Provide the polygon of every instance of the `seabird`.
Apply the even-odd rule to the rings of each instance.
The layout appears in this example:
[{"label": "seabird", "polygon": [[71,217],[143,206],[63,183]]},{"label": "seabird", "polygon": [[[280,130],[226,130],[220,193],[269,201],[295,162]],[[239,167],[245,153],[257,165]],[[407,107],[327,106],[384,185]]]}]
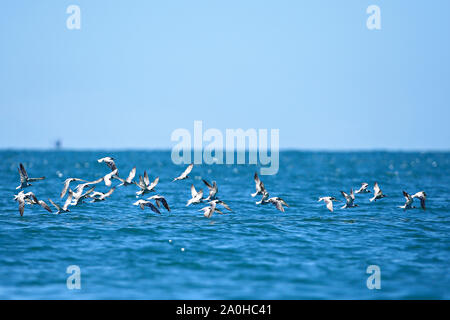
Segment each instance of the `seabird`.
[{"label": "seabird", "polygon": [[137,192],[136,193],[137,196],[147,194],[145,193],[151,192],[155,192],[154,187],[158,184],[159,180],[159,177],[156,177],[154,181],[150,184],[149,178],[147,173],[145,170],[143,179],[142,176],[139,176],[139,183],[135,183],[141,190]]},{"label": "seabird", "polygon": [[335,197],[331,197],[327,196],[329,197],[322,197],[318,199],[318,202],[323,201],[325,202],[327,208],[332,212],[333,212],[333,201],[339,202],[338,201]]},{"label": "seabird", "polygon": [[421,207],[424,211],[425,209],[426,211],[425,202],[427,195],[424,191],[419,191],[421,192],[418,192],[413,195],[412,196],[413,200],[415,198],[419,198],[421,203]]},{"label": "seabird", "polygon": [[343,209],[354,207],[356,207],[359,205],[355,204],[354,205],[355,196],[352,188],[350,194],[350,195],[346,193],[343,191],[341,191],[341,193],[344,197],[346,199],[346,203],[345,205],[340,208]]},{"label": "seabird", "polygon": [[135,176],[136,172],[136,167],[134,167],[130,172],[127,178],[128,179],[123,179],[118,176],[117,175],[113,177],[121,181],[121,184],[117,185],[120,186],[127,186],[133,184],[134,184],[133,180]]},{"label": "seabird", "polygon": [[68,189],[71,182],[76,181],[81,181],[86,182],[86,180],[84,180],[76,178],[69,178],[64,181],[64,186],[60,195],[61,200],[62,199],[66,193]]},{"label": "seabird", "polygon": [[51,210],[45,202],[41,200],[38,200],[36,196],[32,192],[24,193],[22,189],[17,195],[14,195],[14,200],[18,202],[19,202],[19,212],[21,216],[23,216],[25,205],[25,204],[29,204],[32,205],[37,204],[44,208],[45,209],[50,212],[52,212]]},{"label": "seabird", "polygon": [[212,185],[207,181],[203,179],[202,180],[208,188],[209,190],[209,194],[207,198],[205,200],[207,201],[216,199],[216,195],[218,191],[218,189],[217,185],[215,181],[212,182]]},{"label": "seabird", "polygon": [[161,213],[155,205],[153,205],[150,201],[139,199],[141,200],[139,200],[132,204],[138,206],[143,210],[144,210],[145,206],[149,207],[150,209],[156,213],[161,214]]},{"label": "seabird", "polygon": [[220,214],[223,214],[223,212],[222,212],[216,208],[216,203],[212,201],[208,203],[210,203],[210,206],[205,207],[199,210],[204,212],[204,216],[208,218],[211,218],[214,212],[216,212]]},{"label": "seabird", "polygon": [[106,164],[111,170],[112,171],[116,170],[117,168],[114,161],[115,159],[111,157],[106,157],[96,160],[100,163],[105,162]]},{"label": "seabird", "polygon": [[373,190],[374,188],[374,195],[370,200],[370,202],[375,201],[382,198],[386,197],[386,195],[384,195],[379,187],[378,183],[376,181]]},{"label": "seabird", "polygon": [[90,202],[94,202],[103,201],[113,193],[115,189],[115,187],[113,187],[106,193],[104,193],[96,191],[89,194],[89,197],[92,198],[92,201]]},{"label": "seabird", "polygon": [[263,195],[266,191],[263,183],[259,178],[258,174],[256,173],[255,172],[254,178],[256,190],[256,192],[250,195],[253,197],[255,197],[255,196],[260,194]]},{"label": "seabird", "polygon": [[84,199],[88,198],[90,194],[94,191],[95,187],[94,185],[92,188],[91,188],[83,194],[83,192],[82,194],[84,188],[82,188],[78,189],[76,193],[75,193],[69,189],[69,192],[71,192],[73,197],[73,201],[72,201],[71,205],[75,206],[83,203]]},{"label": "seabird", "polygon": [[362,183],[360,188],[354,192],[357,194],[360,193],[371,193],[371,191],[367,189],[369,185],[368,183]]},{"label": "seabird", "polygon": [[187,202],[186,206],[188,206],[192,204],[197,204],[202,202],[203,195],[203,191],[202,189],[197,192],[193,184],[192,184],[190,189],[191,191],[192,198]]},{"label": "seabird", "polygon": [[162,204],[166,210],[170,212],[170,208],[166,200],[163,196],[157,195],[156,195],[149,197],[148,200],[155,200],[155,202],[158,208],[160,208],[161,204],[162,202]]},{"label": "seabird", "polygon": [[22,189],[32,185],[28,182],[32,182],[41,180],[45,179],[45,177],[33,178],[29,178],[27,173],[22,163],[20,163],[18,169],[20,177],[20,185],[15,189]]},{"label": "seabird", "polygon": [[188,174],[192,171],[194,165],[193,163],[189,165],[181,175],[173,179],[173,181],[182,180],[189,178]]},{"label": "seabird", "polygon": [[217,207],[217,205],[220,205],[222,206],[229,211],[233,211],[232,210],[226,203],[221,200],[217,199],[213,199],[215,200],[209,201],[209,203],[215,203]]},{"label": "seabird", "polygon": [[278,197],[273,197],[269,198],[269,194],[268,192],[264,192],[261,200],[255,203],[257,204],[260,205],[258,204],[264,205],[270,203],[274,205],[277,209],[283,212],[285,211],[283,206],[289,207],[289,206],[282,198]]},{"label": "seabird", "polygon": [[73,195],[73,193],[69,188],[69,194],[62,208],[51,200],[52,199],[48,199],[50,202],[57,210],[56,214],[60,214],[62,212],[68,212],[70,211],[68,208],[71,203]]},{"label": "seabird", "polygon": [[399,208],[405,209],[403,210],[415,208],[415,206],[412,206],[413,200],[413,199],[410,194],[406,193],[408,192],[403,191],[403,194],[405,198],[406,203],[402,206],[399,206]]}]

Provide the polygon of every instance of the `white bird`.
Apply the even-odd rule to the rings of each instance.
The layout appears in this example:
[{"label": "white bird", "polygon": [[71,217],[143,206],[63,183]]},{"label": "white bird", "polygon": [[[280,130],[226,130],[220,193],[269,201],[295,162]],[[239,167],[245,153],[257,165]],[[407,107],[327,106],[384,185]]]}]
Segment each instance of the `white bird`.
[{"label": "white bird", "polygon": [[73,200],[71,204],[73,206],[75,206],[84,203],[84,200],[89,197],[90,194],[94,191],[95,187],[96,186],[94,186],[84,193],[81,192],[83,192],[83,188],[78,189],[77,192],[74,193],[70,188],[69,191],[72,194]]},{"label": "white bird", "polygon": [[118,176],[117,175],[112,178],[118,179],[122,183],[117,186],[127,186],[133,184],[134,184],[133,180],[135,176],[136,172],[136,167],[133,167],[133,168],[130,172],[127,178],[128,179],[123,179]]},{"label": "white bird", "polygon": [[36,196],[32,192],[24,193],[22,189],[17,195],[14,195],[14,200],[18,202],[19,202],[19,212],[21,216],[23,216],[25,205],[26,204],[34,205],[37,204],[44,208],[45,209],[50,212],[52,212],[51,210],[45,202],[41,200],[38,200]]},{"label": "white bird", "polygon": [[115,159],[111,157],[105,157],[97,160],[100,163],[105,162],[106,164],[111,170],[112,171],[116,170],[117,168],[114,161]]},{"label": "white bird", "polygon": [[427,195],[424,191],[421,191],[416,193],[412,196],[413,200],[415,198],[419,198],[421,203],[421,208],[424,210],[426,210],[425,202]]},{"label": "white bird", "polygon": [[355,196],[352,188],[350,194],[348,194],[343,191],[341,191],[341,193],[344,197],[346,199],[346,203],[345,205],[341,207],[341,209],[352,208],[352,207],[356,207],[359,205],[355,204],[354,205]]},{"label": "white bird", "polygon": [[218,199],[214,199],[214,200],[209,201],[209,203],[215,203],[217,207],[217,205],[220,205],[222,206],[229,211],[233,211],[232,210],[229,206],[229,205],[224,202],[223,201]]},{"label": "white bird", "polygon": [[92,202],[104,201],[107,198],[114,192],[115,188],[113,187],[106,193],[104,193],[96,191],[89,194],[89,197],[92,198]]},{"label": "white bird", "polygon": [[379,187],[378,183],[376,181],[373,190],[374,188],[374,195],[370,200],[370,202],[375,201],[383,198],[387,196],[385,195],[384,195]]},{"label": "white bird", "polygon": [[143,211],[146,206],[150,208],[150,209],[156,213],[161,214],[161,213],[156,206],[155,206],[149,201],[143,200],[141,199],[132,204],[138,206],[139,206]]},{"label": "white bird", "polygon": [[360,188],[354,192],[357,194],[362,193],[371,193],[371,191],[367,189],[369,185],[368,183],[362,183]]},{"label": "white bird", "polygon": [[160,208],[161,204],[162,202],[162,204],[166,210],[170,212],[170,208],[166,200],[163,196],[158,195],[154,195],[150,197],[149,196],[148,200],[155,200],[155,202],[158,208]]},{"label": "white bird", "polygon": [[264,192],[261,200],[255,203],[257,204],[260,205],[258,204],[264,205],[270,203],[274,205],[277,209],[283,212],[285,211],[284,207],[283,206],[289,207],[289,206],[282,198],[278,197],[273,197],[269,198],[269,196],[268,192]]},{"label": "white bird", "polygon": [[208,218],[211,218],[214,212],[216,212],[220,214],[223,214],[223,212],[222,212],[216,208],[216,203],[214,202],[210,202],[210,206],[205,207],[199,210],[204,212],[204,216]]},{"label": "white bird", "polygon": [[192,198],[187,202],[186,206],[188,206],[192,204],[197,204],[202,202],[203,195],[203,191],[202,189],[197,192],[193,184],[192,184],[190,189],[191,191]]},{"label": "white bird", "polygon": [[263,194],[262,192],[262,196],[261,200],[256,202],[257,205],[261,204],[265,204],[268,203],[269,194],[268,192],[264,190]]},{"label": "white bird", "polygon": [[318,199],[318,202],[323,201],[325,202],[326,206],[329,211],[333,212],[333,201],[338,202],[339,202],[335,197],[331,197],[327,196],[329,197],[322,197]]},{"label": "white bird", "polygon": [[202,180],[208,188],[209,190],[209,194],[207,198],[205,200],[207,201],[216,199],[216,194],[218,193],[218,189],[217,185],[215,181],[212,182],[212,185],[207,181],[203,179]]},{"label": "white bird", "polygon": [[81,181],[86,182],[86,180],[75,178],[67,178],[64,182],[64,186],[60,195],[60,198],[63,198],[67,191],[71,182],[76,181]]},{"label": "white bird", "polygon": [[29,178],[27,173],[22,163],[20,163],[19,166],[18,170],[20,177],[20,185],[15,189],[23,189],[30,186],[32,185],[28,182],[32,182],[41,180],[45,179],[45,177],[33,178]]},{"label": "white bird", "polygon": [[174,178],[172,182],[179,180],[183,180],[189,178],[188,174],[192,171],[194,165],[193,163],[189,165],[181,175],[175,178]]},{"label": "white bird", "polygon": [[116,176],[118,172],[118,169],[114,169],[112,172],[104,176],[103,178],[105,185],[109,187],[110,185],[111,187],[111,181],[112,177]]},{"label": "white bird", "polygon": [[412,206],[413,200],[413,199],[410,194],[406,193],[408,192],[403,191],[403,194],[405,198],[406,203],[402,206],[399,206],[399,208],[405,209],[403,210],[415,208],[415,206]]},{"label": "white bird", "polygon": [[154,188],[155,188],[159,181],[159,177],[156,177],[154,181],[150,184],[149,178],[147,173],[148,172],[144,171],[144,178],[141,177],[143,176],[139,176],[139,183],[135,183],[140,189],[140,191],[136,192],[137,198],[139,195],[143,195],[150,192],[155,192]]},{"label": "white bird", "polygon": [[50,202],[57,210],[56,214],[60,214],[62,212],[68,212],[70,211],[68,208],[71,203],[73,195],[73,193],[69,188],[69,194],[62,208],[57,204],[55,203],[50,199],[48,199]]},{"label": "white bird", "polygon": [[263,183],[259,178],[258,174],[256,173],[255,172],[254,178],[256,190],[256,192],[250,195],[253,197],[255,197],[255,196],[260,194],[263,195],[266,191],[265,187]]}]

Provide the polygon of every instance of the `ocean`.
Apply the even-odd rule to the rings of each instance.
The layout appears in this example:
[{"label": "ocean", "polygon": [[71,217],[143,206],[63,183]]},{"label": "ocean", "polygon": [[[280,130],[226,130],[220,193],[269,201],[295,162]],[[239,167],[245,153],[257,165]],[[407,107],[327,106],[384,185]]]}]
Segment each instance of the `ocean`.
[{"label": "ocean", "polygon": [[[450,299],[450,217],[450,152],[314,152],[282,151],[278,175],[260,176],[271,196],[280,196],[290,205],[283,214],[272,205],[258,206],[254,203],[261,198],[249,196],[256,190],[252,175],[260,169],[254,165],[196,165],[187,180],[171,182],[186,166],[172,164],[170,151],[0,151],[0,299]],[[159,215],[132,205],[136,198],[137,186],[118,187],[106,201],[70,207],[70,212],[55,215],[38,206],[26,206],[24,216],[20,216],[17,203],[13,199],[19,181],[18,164],[23,163],[30,177],[46,176],[45,180],[36,182],[24,191],[31,191],[50,205],[49,198],[58,203],[64,179],[70,177],[93,180],[111,171],[106,165],[96,160],[105,156],[115,157],[120,176],[126,177],[133,166],[137,166],[137,176],[147,170],[151,179],[161,177],[155,190],[166,198],[172,210]],[[217,181],[219,198],[229,204],[233,211],[223,215],[215,213],[209,220],[199,210],[203,205],[185,207],[193,183],[197,189],[207,190],[201,179]],[[370,194],[357,194],[355,202],[359,207],[342,210],[343,202],[335,203],[334,213],[329,212],[318,197],[331,195],[343,201],[340,192],[358,188],[362,182],[368,182],[371,188],[376,180],[387,197],[369,204]],[[403,189],[411,194],[424,190],[427,194],[427,210],[415,209],[404,211],[397,207],[404,204]],[[69,265],[79,268],[80,289],[71,289],[67,286]],[[378,266],[379,288],[368,289],[367,280],[373,275],[366,271],[369,266]],[[108,191],[104,184],[98,184],[98,191]],[[416,198],[415,205],[421,207]]]}]

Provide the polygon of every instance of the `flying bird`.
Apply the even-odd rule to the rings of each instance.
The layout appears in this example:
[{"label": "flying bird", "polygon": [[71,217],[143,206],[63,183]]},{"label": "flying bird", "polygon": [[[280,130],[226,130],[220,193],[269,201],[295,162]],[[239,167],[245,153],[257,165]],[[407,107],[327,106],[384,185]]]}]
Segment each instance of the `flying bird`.
[{"label": "flying bird", "polygon": [[203,179],[202,180],[206,186],[207,186],[209,190],[209,194],[207,198],[205,200],[207,201],[216,199],[216,195],[218,191],[218,189],[217,185],[215,181],[211,182],[213,183],[211,184],[207,181]]},{"label": "flying bird", "polygon": [[216,212],[220,214],[223,214],[223,212],[222,212],[216,208],[216,203],[214,202],[210,202],[210,206],[205,207],[199,210],[204,212],[204,216],[207,218],[211,218],[214,212]]},{"label": "flying bird", "polygon": [[163,196],[158,195],[154,195],[150,197],[149,196],[148,200],[155,200],[155,202],[158,208],[160,208],[161,204],[162,202],[162,204],[166,210],[170,212],[171,211],[169,206],[166,200]]},{"label": "flying bird", "polygon": [[155,205],[153,205],[150,201],[139,199],[141,200],[139,200],[132,204],[138,206],[143,210],[144,210],[146,206],[150,208],[153,212],[160,214],[162,214],[161,213]]},{"label": "flying bird", "polygon": [[403,206],[399,206],[399,208],[401,208],[405,210],[415,208],[415,206],[413,206],[412,207],[413,199],[410,194],[406,193],[408,192],[403,191],[403,194],[405,198],[405,204]]},{"label": "flying bird", "polygon": [[95,191],[90,194],[89,195],[90,198],[92,198],[92,201],[90,202],[97,202],[106,200],[106,198],[107,198],[114,192],[115,188],[113,186],[107,193],[103,193],[101,192]]},{"label": "flying bird", "polygon": [[209,201],[209,203],[215,203],[217,207],[217,205],[220,205],[222,206],[229,211],[234,211],[229,207],[228,203],[227,205],[224,201],[218,199],[214,199],[214,200]]},{"label": "flying bird", "polygon": [[258,204],[264,205],[270,203],[274,205],[279,211],[284,212],[285,210],[283,206],[289,207],[289,206],[282,198],[278,197],[273,197],[269,198],[269,196],[268,192],[264,192],[261,200],[255,203]]},{"label": "flying bird", "polygon": [[426,211],[425,202],[427,195],[424,191],[421,191],[416,193],[412,196],[413,200],[415,198],[419,198],[421,203],[421,207],[424,211],[425,209]]},{"label": "flying bird", "polygon": [[86,180],[84,180],[76,178],[67,178],[64,182],[64,186],[60,195],[61,200],[62,199],[66,193],[68,189],[71,182],[77,181],[81,181],[86,182]]},{"label": "flying bird", "polygon": [[189,165],[181,175],[175,178],[174,178],[172,182],[179,180],[183,180],[189,178],[188,174],[192,171],[194,165],[193,163]]},{"label": "flying bird", "polygon": [[346,201],[346,203],[345,205],[341,207],[341,209],[352,208],[352,207],[356,207],[359,205],[355,204],[354,205],[355,196],[352,188],[350,194],[348,194],[343,191],[341,191],[341,193],[344,197]]},{"label": "flying bird", "polygon": [[203,191],[202,189],[197,192],[193,184],[192,184],[190,189],[191,191],[192,198],[187,202],[186,206],[188,206],[192,204],[197,204],[202,202],[203,195]]},{"label": "flying bird", "polygon": [[18,202],[19,202],[19,212],[21,216],[23,216],[25,205],[26,204],[34,205],[37,204],[44,208],[45,209],[50,212],[52,212],[51,210],[45,202],[41,200],[38,200],[36,196],[32,192],[24,193],[22,189],[17,195],[14,195],[14,200]]},{"label": "flying bird", "polygon": [[33,178],[29,178],[27,173],[22,163],[20,163],[19,166],[18,170],[20,178],[20,185],[15,189],[23,189],[30,186],[32,185],[28,182],[32,182],[41,180],[45,179],[45,177]]},{"label": "flying bird", "polygon": [[333,212],[333,201],[338,202],[339,202],[335,197],[331,197],[327,196],[329,197],[322,197],[318,199],[318,202],[323,201],[325,202],[326,206],[329,211]]},{"label": "flying bird", "polygon": [[112,171],[116,170],[117,168],[114,161],[115,159],[111,157],[105,157],[97,160],[100,163],[105,162],[106,164],[111,170]]},{"label": "flying bird", "polygon": [[357,194],[362,193],[371,193],[371,191],[367,189],[369,185],[368,183],[362,183],[360,188],[354,192]]},{"label": "flying bird", "polygon": [[140,191],[136,192],[137,197],[141,195],[143,195],[150,192],[155,192],[154,188],[155,188],[159,181],[159,177],[156,177],[154,181],[151,183],[150,183],[148,175],[146,171],[144,171],[144,175],[143,179],[142,176],[139,176],[139,183],[135,183],[140,189]]},{"label": "flying bird", "polygon": [[133,167],[133,168],[130,172],[127,178],[125,179],[123,179],[118,176],[117,175],[112,178],[118,179],[122,183],[117,186],[126,186],[134,184],[133,180],[135,176],[136,172],[136,167]]},{"label": "flying bird", "polygon": [[71,205],[75,206],[84,203],[84,200],[89,197],[92,192],[94,191],[95,187],[96,186],[94,186],[84,193],[83,192],[83,188],[81,188],[75,193],[71,191],[71,189],[68,191],[72,193],[73,200],[71,204]]},{"label": "flying bird", "polygon": [[376,181],[373,190],[374,188],[374,195],[370,200],[370,202],[378,200],[383,198],[387,196],[385,195],[384,195],[379,187],[378,183]]},{"label": "flying bird", "polygon": [[256,190],[256,192],[250,195],[253,197],[255,197],[255,196],[260,194],[263,195],[266,191],[265,187],[263,183],[259,178],[258,174],[256,173],[254,174],[254,178]]}]

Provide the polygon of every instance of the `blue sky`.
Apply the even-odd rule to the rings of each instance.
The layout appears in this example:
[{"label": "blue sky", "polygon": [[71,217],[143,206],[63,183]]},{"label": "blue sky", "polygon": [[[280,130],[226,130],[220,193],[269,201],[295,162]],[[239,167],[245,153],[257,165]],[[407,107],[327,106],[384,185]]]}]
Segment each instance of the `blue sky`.
[{"label": "blue sky", "polygon": [[[22,1],[0,2],[0,148],[48,148],[59,137],[66,148],[170,148],[176,144],[169,139],[172,131],[178,128],[193,130],[193,120],[203,120],[204,128],[280,129],[280,148],[317,149],[450,149],[450,41],[450,1],[332,1],[193,0],[189,1]],[[71,3],[81,7],[81,30],[66,29],[67,8]],[[368,30],[366,8],[373,3],[381,8],[381,30]]]}]

